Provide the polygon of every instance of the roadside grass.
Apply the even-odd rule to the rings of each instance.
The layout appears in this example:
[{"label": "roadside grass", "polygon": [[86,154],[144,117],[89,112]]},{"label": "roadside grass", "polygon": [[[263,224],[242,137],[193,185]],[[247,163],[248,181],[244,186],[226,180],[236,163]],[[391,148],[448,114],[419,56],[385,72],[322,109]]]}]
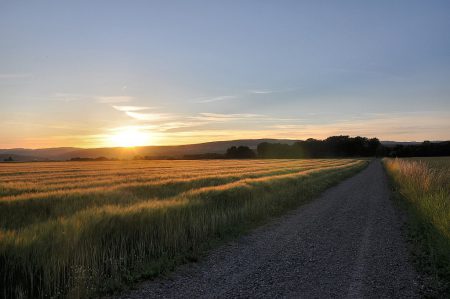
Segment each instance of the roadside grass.
[{"label": "roadside grass", "polygon": [[384,159],[384,165],[393,183],[394,191],[394,197],[407,212],[408,234],[412,247],[413,258],[417,268],[425,277],[431,289],[424,291],[425,296],[436,297],[444,297],[450,295],[450,157],[443,158],[418,158],[396,159]]},{"label": "roadside grass", "polygon": [[[51,297],[84,298],[110,293],[122,289],[131,283],[141,279],[154,277],[172,270],[181,263],[196,260],[210,248],[268,220],[313,198],[324,190],[361,170],[368,162],[362,160],[331,159],[325,160],[233,161],[210,162],[213,166],[199,162],[177,162],[157,164],[149,168],[150,162],[135,163],[134,169],[146,176],[145,166],[150,169],[149,180],[171,175],[175,185],[157,185],[149,188],[142,180],[136,189],[122,188],[102,189],[94,196],[91,191],[77,191],[74,196],[68,189],[52,195],[51,199],[46,198],[45,187],[37,199],[35,189],[22,192],[3,193],[0,203],[3,218],[0,233],[0,295],[6,298],[42,298]],[[61,177],[78,173],[83,177],[83,170],[76,169],[80,164],[59,165],[51,164],[33,165],[32,176],[24,169],[20,169],[23,175],[35,180],[38,184],[45,184],[45,180],[54,180],[55,176],[41,177],[44,173],[61,172]],[[118,168],[117,177],[122,169],[118,163],[106,165],[99,162],[88,165],[89,176],[98,168],[97,176],[91,180],[102,179],[102,172],[112,176],[110,169]],[[9,177],[16,176],[17,169],[1,168],[0,173],[0,188],[3,178],[10,189],[14,181]],[[191,171],[205,174],[208,178],[202,181],[196,176],[180,185],[176,181],[178,177],[187,177]],[[220,170],[227,167],[235,170],[221,177]],[[71,167],[75,172],[65,171]],[[180,171],[175,173],[178,164]],[[15,223],[8,226],[8,221]]]}]

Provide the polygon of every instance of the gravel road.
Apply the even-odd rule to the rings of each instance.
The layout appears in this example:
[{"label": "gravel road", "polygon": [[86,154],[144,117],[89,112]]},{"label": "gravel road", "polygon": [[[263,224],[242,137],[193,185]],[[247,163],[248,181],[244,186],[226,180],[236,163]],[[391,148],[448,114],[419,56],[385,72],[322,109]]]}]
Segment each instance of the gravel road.
[{"label": "gravel road", "polygon": [[418,297],[417,275],[408,261],[407,248],[402,236],[399,216],[390,200],[386,177],[383,171],[380,161],[374,161],[364,170],[355,176],[328,190],[317,199],[266,225],[252,231],[246,235],[213,251],[199,263],[184,265],[168,278],[154,280],[142,283],[136,289],[123,294],[121,298],[276,298],[411,298]]}]

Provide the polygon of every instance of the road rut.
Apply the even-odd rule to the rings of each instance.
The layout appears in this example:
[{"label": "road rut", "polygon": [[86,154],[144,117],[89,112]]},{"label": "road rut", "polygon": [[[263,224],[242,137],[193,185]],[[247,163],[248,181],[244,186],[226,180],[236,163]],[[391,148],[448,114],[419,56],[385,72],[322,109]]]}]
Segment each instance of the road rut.
[{"label": "road rut", "polygon": [[401,222],[390,199],[386,176],[378,159],[355,176],[324,192],[320,197],[290,213],[267,224],[234,241],[215,249],[201,262],[182,266],[168,278],[162,278],[140,284],[137,289],[122,295],[121,298],[269,298],[279,297],[290,298],[409,298],[418,297],[417,275],[408,260],[408,251],[401,232]]}]

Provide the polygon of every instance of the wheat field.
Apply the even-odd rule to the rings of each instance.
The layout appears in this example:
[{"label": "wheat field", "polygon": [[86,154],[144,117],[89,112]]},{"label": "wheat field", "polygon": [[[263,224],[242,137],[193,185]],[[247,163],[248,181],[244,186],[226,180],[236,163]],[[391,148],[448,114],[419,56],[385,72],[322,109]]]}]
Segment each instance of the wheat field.
[{"label": "wheat field", "polygon": [[178,264],[195,260],[214,244],[236,235],[268,219],[311,199],[325,189],[367,166],[367,161],[347,159],[315,159],[311,160],[252,160],[148,161],[58,162],[32,163],[1,163],[0,169],[0,295],[6,298],[35,298],[54,297],[83,298],[109,293],[137,280],[152,277],[171,270]]}]

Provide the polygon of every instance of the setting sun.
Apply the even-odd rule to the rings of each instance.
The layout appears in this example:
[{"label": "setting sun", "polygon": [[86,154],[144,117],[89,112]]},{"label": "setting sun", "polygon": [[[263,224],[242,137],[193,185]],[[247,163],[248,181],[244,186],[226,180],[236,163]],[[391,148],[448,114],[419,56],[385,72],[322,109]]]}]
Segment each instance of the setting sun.
[{"label": "setting sun", "polygon": [[119,130],[109,137],[109,141],[112,146],[124,147],[128,147],[141,146],[150,145],[151,137],[149,133],[133,127],[127,127]]}]

